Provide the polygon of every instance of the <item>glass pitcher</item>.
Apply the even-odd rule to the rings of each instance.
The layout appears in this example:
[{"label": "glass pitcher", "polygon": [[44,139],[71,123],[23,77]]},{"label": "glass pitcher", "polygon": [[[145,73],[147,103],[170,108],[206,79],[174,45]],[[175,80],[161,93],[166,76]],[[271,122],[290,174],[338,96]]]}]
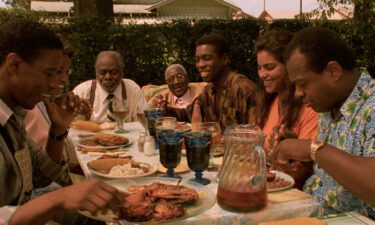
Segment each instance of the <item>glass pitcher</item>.
[{"label": "glass pitcher", "polygon": [[240,125],[232,125],[225,130],[225,152],[222,167],[219,176],[219,182],[217,194],[218,203],[222,207],[229,210],[242,211],[256,211],[266,206],[267,202],[266,157],[262,147],[263,145],[265,136],[256,125],[242,124]]}]

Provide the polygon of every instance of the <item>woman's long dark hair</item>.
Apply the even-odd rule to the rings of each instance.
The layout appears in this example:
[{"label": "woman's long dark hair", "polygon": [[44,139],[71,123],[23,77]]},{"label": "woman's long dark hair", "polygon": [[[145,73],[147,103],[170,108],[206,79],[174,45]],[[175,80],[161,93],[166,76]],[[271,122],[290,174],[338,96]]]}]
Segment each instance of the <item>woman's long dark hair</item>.
[{"label": "woman's long dark hair", "polygon": [[[282,85],[283,89],[278,93],[267,93],[264,86],[262,81],[260,80],[258,84],[258,105],[256,113],[258,120],[257,122],[260,127],[263,128],[265,124],[269,114],[272,103],[279,93],[279,98],[281,107],[279,108],[281,120],[281,124],[285,125],[287,129],[291,129],[298,117],[302,104],[301,98],[295,97],[295,87],[289,80],[288,76],[285,76]],[[270,30],[260,35],[254,46],[255,52],[257,54],[261,51],[266,51],[273,55],[274,58],[281,63],[285,64],[283,56],[285,48],[293,36],[293,33],[287,31],[281,30]]]}]

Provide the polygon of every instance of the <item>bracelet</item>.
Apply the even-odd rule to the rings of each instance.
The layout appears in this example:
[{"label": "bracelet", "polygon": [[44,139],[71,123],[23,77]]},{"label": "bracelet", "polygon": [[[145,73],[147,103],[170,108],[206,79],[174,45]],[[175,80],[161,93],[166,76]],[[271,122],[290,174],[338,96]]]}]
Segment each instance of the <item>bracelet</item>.
[{"label": "bracelet", "polygon": [[67,137],[69,130],[68,128],[63,134],[57,135],[54,134],[50,132],[48,134],[49,138],[52,138],[50,139],[57,141],[61,141],[63,140]]}]

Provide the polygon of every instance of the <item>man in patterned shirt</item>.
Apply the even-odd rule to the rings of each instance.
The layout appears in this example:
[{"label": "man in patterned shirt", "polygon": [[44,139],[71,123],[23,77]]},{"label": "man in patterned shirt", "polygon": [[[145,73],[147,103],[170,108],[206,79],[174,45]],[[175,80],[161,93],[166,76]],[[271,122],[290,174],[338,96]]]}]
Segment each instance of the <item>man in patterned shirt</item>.
[{"label": "man in patterned shirt", "polygon": [[203,122],[219,122],[223,131],[228,126],[234,124],[247,124],[254,120],[252,113],[255,106],[255,97],[256,85],[245,76],[234,71],[229,66],[229,45],[226,39],[220,34],[203,35],[196,43],[196,48],[195,57],[196,67],[204,81],[208,83],[198,99]]},{"label": "man in patterned shirt", "polygon": [[315,200],[322,204],[325,214],[354,211],[375,219],[375,97],[375,82],[364,68],[357,70],[355,66],[355,60],[354,53],[342,39],[334,32],[328,29],[319,27],[310,27],[299,31],[288,45],[285,56],[290,80],[296,85],[296,95],[301,96],[305,104],[311,106],[315,111],[320,112],[319,119],[319,128],[318,139],[310,140],[285,139],[276,147],[273,156],[273,162],[283,166],[288,166],[290,160],[309,161],[314,161],[314,174],[307,180],[304,188],[306,192],[312,194]]}]

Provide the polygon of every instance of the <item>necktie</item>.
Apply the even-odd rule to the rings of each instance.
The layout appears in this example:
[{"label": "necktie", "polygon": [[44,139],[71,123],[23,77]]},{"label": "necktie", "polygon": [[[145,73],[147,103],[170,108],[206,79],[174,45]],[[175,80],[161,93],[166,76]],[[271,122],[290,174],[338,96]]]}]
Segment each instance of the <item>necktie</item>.
[{"label": "necktie", "polygon": [[115,117],[113,113],[113,98],[115,96],[111,93],[110,94],[109,93],[107,97],[108,103],[108,110],[107,117],[109,120],[113,122],[113,121],[117,121],[115,119]]}]

